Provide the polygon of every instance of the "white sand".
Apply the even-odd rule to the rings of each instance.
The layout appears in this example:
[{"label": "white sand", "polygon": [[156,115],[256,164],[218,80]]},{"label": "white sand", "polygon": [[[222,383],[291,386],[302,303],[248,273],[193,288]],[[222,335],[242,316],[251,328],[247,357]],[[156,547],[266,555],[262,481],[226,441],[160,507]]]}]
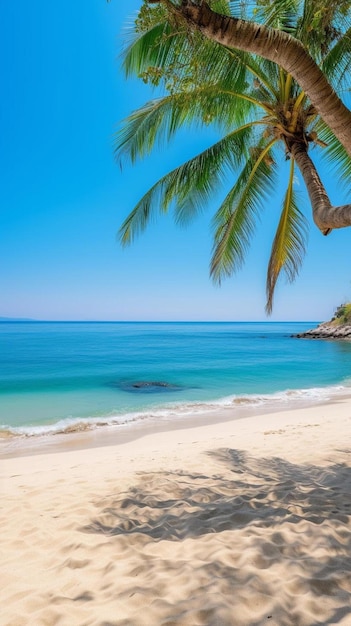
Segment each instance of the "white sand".
[{"label": "white sand", "polygon": [[351,400],[343,400],[338,403],[213,425],[153,434],[120,445],[6,459],[2,461],[1,582],[1,626],[263,626],[311,626],[331,624],[351,626]]}]

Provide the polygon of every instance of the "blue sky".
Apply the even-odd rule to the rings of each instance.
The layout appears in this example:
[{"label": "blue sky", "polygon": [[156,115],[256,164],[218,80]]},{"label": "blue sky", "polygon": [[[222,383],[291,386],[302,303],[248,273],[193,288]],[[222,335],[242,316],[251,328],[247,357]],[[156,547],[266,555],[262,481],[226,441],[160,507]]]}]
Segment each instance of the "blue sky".
[{"label": "blue sky", "polygon": [[[244,269],[219,288],[211,284],[208,269],[211,250],[210,209],[185,230],[174,225],[171,216],[162,216],[129,248],[121,249],[116,236],[119,226],[142,194],[163,174],[205,146],[211,135],[183,135],[172,145],[133,166],[126,164],[121,172],[113,157],[113,137],[121,120],[151,97],[149,88],[136,80],[126,81],[121,73],[119,55],[126,25],[130,24],[141,1],[67,0],[58,2],[18,0],[0,3],[0,18],[3,32],[0,42],[2,93],[0,108],[1,137],[0,276],[0,316],[66,320],[265,320],[265,273],[279,201],[274,198],[264,214]],[[350,252],[351,229],[341,230],[324,239],[312,225],[306,259],[296,283],[291,286],[282,279],[277,289],[272,320],[314,320],[328,318],[338,304],[351,297]],[[334,204],[346,201],[328,171],[322,170],[323,178]]]}]

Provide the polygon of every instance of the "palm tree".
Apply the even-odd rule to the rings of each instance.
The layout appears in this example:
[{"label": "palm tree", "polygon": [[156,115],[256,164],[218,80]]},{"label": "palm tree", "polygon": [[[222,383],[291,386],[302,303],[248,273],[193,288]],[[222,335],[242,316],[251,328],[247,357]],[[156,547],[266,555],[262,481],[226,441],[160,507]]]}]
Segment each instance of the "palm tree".
[{"label": "palm tree", "polygon": [[[183,18],[190,27],[197,29],[210,39],[228,47],[239,49],[257,54],[276,63],[293,76],[309,98],[317,111],[332,130],[351,156],[351,113],[338,97],[320,67],[308,53],[306,46],[308,42],[307,37],[303,43],[287,32],[283,32],[279,29],[231,16],[212,10],[209,4],[203,0],[183,0],[179,3],[174,4],[169,0],[149,0],[155,2],[164,2],[173,13]],[[328,24],[328,18],[333,17],[330,13],[336,10],[345,15],[351,6],[349,0],[332,0],[328,3],[320,0],[311,0],[305,3],[305,18],[310,18],[318,28],[323,20]],[[284,1],[272,2],[261,2],[270,10],[277,4],[278,10],[288,4],[301,4],[300,2],[288,3]]]},{"label": "palm tree", "polygon": [[[213,0],[208,3],[204,0],[148,0],[149,3],[161,3],[168,8],[169,12],[185,22],[189,28],[197,30],[210,39],[226,46],[254,53],[274,62],[291,74],[308,96],[318,112],[351,156],[351,112],[338,97],[326,77],[301,41],[287,32],[249,20],[241,19],[213,8],[217,3]],[[330,0],[329,4],[321,0],[309,0],[306,14],[315,25],[327,24],[336,8],[344,16],[351,7],[351,0]],[[265,5],[270,9],[276,5],[280,11],[282,5],[286,4],[285,0],[261,0],[260,5]],[[302,4],[298,2],[288,4]],[[246,5],[251,3],[247,0]]]},{"label": "palm tree", "polygon": [[[267,270],[267,312],[271,312],[275,286],[282,269],[291,281],[296,277],[303,258],[306,242],[306,220],[298,204],[294,183],[295,167],[299,168],[304,178],[312,205],[314,221],[325,235],[332,229],[351,224],[351,209],[348,205],[336,208],[332,206],[314,165],[308,153],[310,146],[325,147],[325,152],[340,164],[340,175],[349,176],[351,172],[351,160],[342,145],[318,114],[305,93],[291,75],[274,63],[244,51],[228,48],[202,36],[197,32],[189,33],[173,12],[170,18],[165,7],[144,5],[137,22],[137,35],[126,50],[124,64],[127,75],[134,73],[155,84],[163,83],[168,94],[148,103],[129,117],[119,135],[116,149],[119,157],[128,156],[133,160],[150,152],[156,141],[169,140],[178,129],[187,124],[196,123],[201,126],[215,122],[222,130],[222,137],[212,146],[163,177],[142,198],[121,227],[121,239],[124,244],[131,242],[134,236],[147,225],[153,211],[174,206],[176,220],[184,222],[201,210],[221,184],[229,179],[231,184],[226,196],[214,215],[214,242],[210,274],[218,282],[241,267],[257,222],[257,218],[277,180],[279,161],[289,159],[288,181]],[[331,31],[329,39],[325,37],[323,52],[317,38],[308,37],[309,15],[302,1],[300,14],[296,12],[297,1],[281,0],[273,9],[270,3],[261,1],[260,8],[254,15],[272,27],[291,32],[309,45],[312,54],[332,85],[339,86],[347,82],[346,63],[351,52],[351,42],[341,29]],[[223,12],[230,10],[227,0],[217,0],[214,7]],[[336,9],[328,24],[342,23]]]}]

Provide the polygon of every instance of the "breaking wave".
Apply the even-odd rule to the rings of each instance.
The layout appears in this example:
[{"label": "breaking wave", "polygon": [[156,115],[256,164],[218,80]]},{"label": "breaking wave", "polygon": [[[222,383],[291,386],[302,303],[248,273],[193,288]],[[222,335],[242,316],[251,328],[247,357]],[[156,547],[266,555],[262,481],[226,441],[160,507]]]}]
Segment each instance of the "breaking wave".
[{"label": "breaking wave", "polygon": [[228,419],[229,412],[233,419],[246,416],[253,415],[258,411],[262,413],[284,409],[290,409],[317,404],[323,404],[327,401],[351,395],[351,380],[345,385],[331,386],[322,388],[294,389],[268,394],[237,395],[227,396],[221,399],[204,402],[194,402],[166,404],[161,407],[135,412],[84,418],[66,418],[50,424],[14,427],[6,425],[0,425],[0,439],[6,439],[14,437],[36,437],[63,434],[68,435],[105,427],[132,427],[146,422],[175,422],[179,420],[184,420],[188,417],[205,416],[210,413],[216,412],[220,417],[223,410]]}]

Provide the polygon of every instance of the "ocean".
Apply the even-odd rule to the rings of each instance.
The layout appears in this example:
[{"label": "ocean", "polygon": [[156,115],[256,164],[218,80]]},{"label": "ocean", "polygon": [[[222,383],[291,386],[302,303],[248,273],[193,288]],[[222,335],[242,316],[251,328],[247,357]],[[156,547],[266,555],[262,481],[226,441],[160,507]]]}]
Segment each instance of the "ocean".
[{"label": "ocean", "polygon": [[240,415],[243,407],[249,411],[266,410],[327,401],[331,397],[351,393],[351,342],[295,339],[290,335],[312,328],[316,323],[159,323],[1,322],[0,327],[0,436],[5,437],[20,436],[25,437],[69,433],[105,426],[116,429],[147,421],[173,422],[187,419],[191,416],[230,408],[233,416]]}]

